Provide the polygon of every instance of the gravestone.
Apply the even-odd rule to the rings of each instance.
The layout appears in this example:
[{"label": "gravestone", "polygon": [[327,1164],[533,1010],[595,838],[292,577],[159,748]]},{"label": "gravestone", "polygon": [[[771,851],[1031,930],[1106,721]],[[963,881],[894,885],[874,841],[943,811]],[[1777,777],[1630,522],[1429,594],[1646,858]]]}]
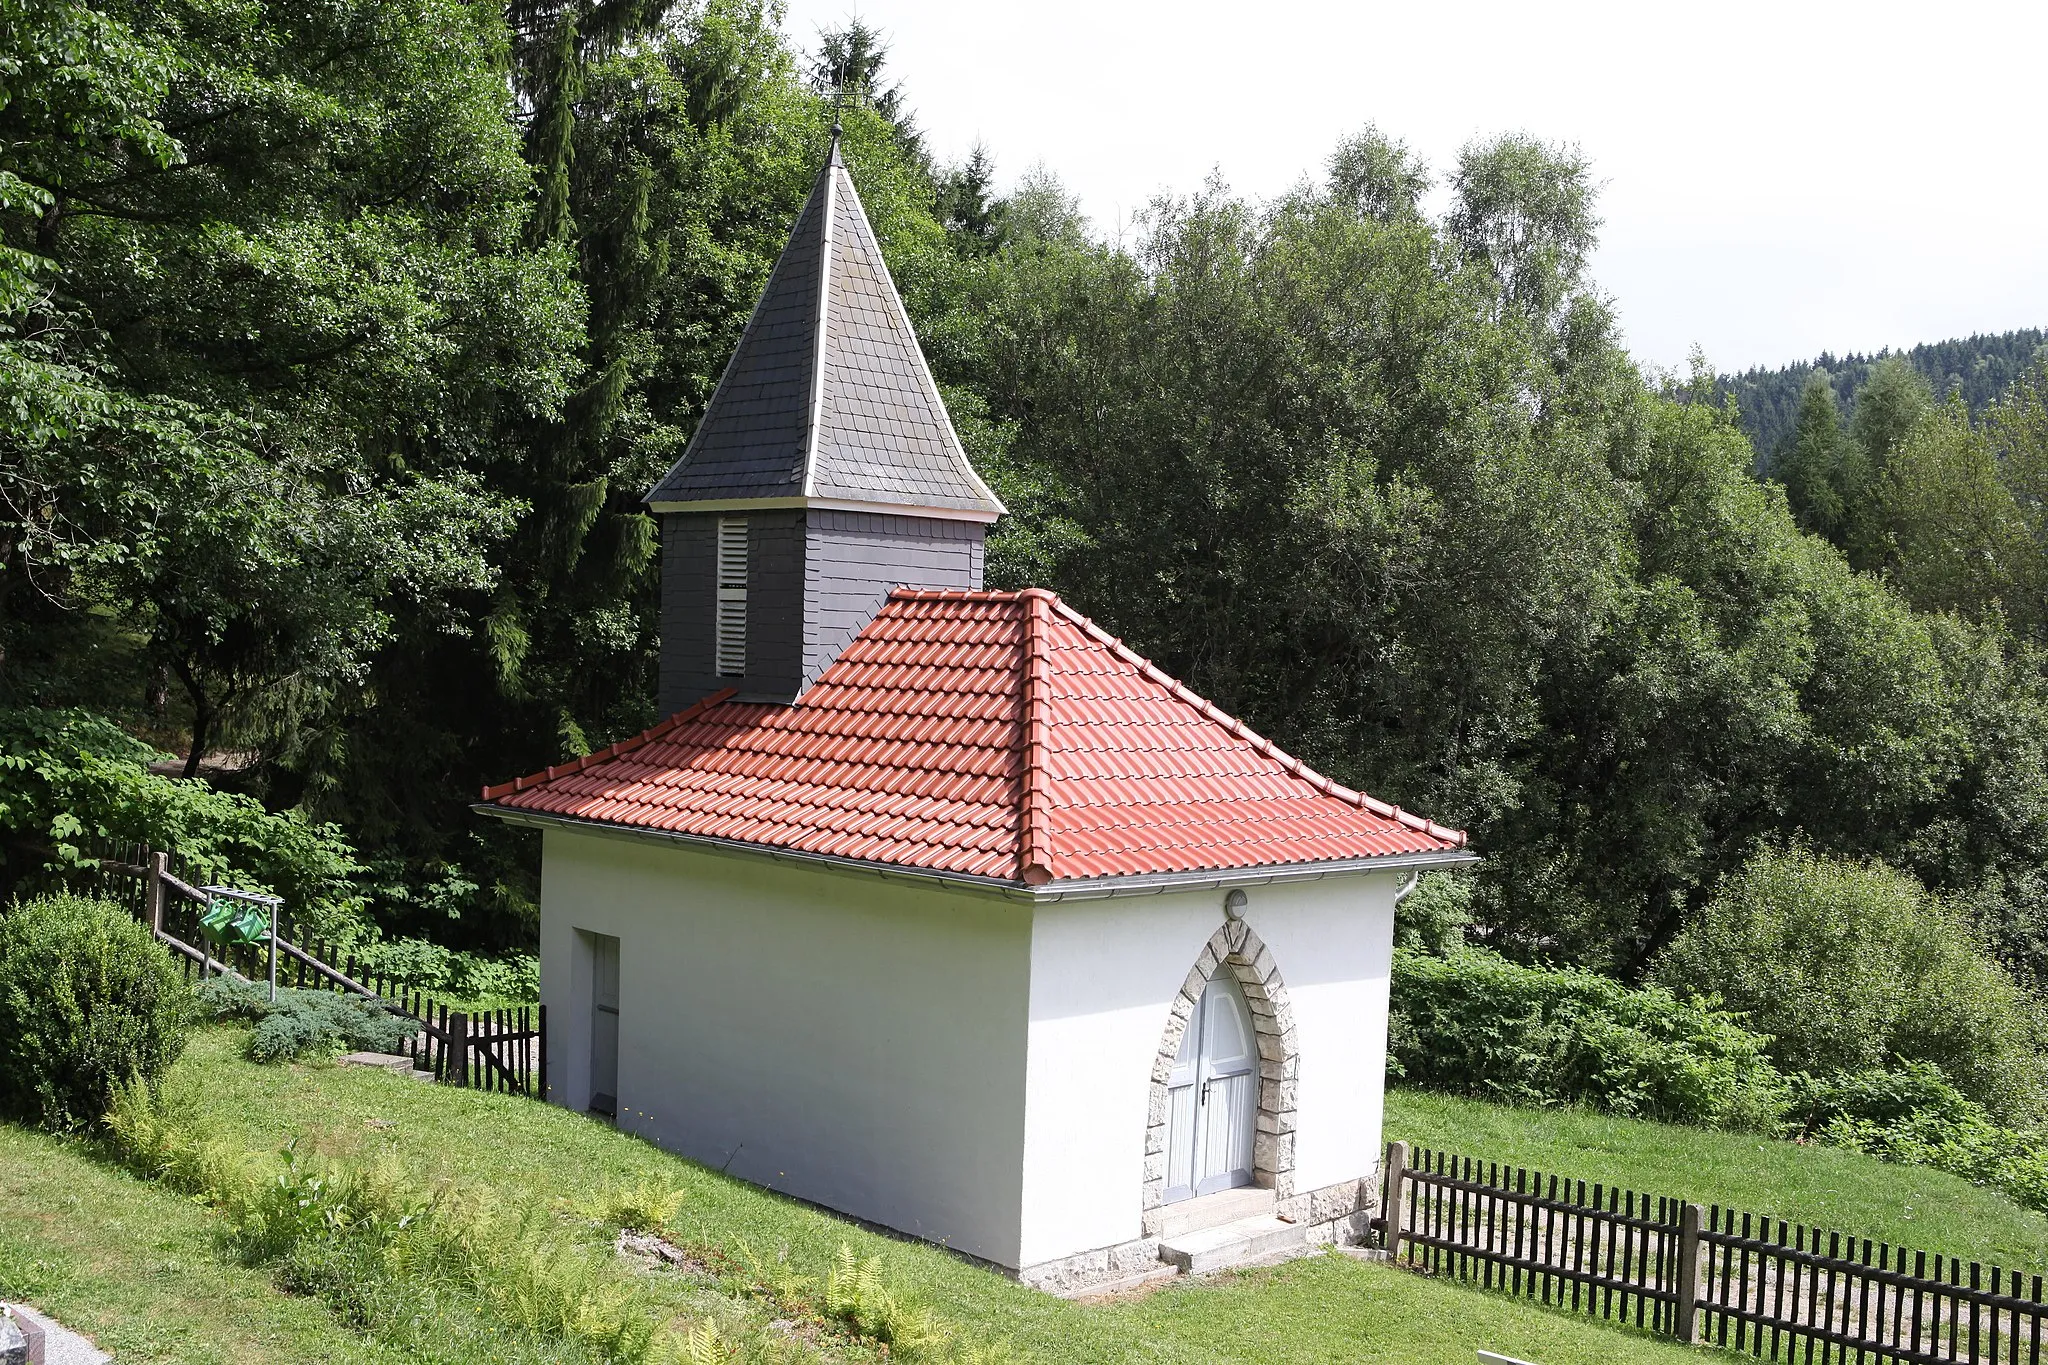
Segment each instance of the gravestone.
[{"label": "gravestone", "polygon": [[9,1322],[22,1339],[18,1354],[10,1353],[8,1327],[0,1324],[0,1365],[105,1365],[109,1365],[110,1357],[93,1345],[91,1341],[22,1305],[11,1305]]},{"label": "gravestone", "polygon": [[17,1316],[10,1307],[0,1306],[0,1365],[44,1365],[43,1334],[29,1318]]}]

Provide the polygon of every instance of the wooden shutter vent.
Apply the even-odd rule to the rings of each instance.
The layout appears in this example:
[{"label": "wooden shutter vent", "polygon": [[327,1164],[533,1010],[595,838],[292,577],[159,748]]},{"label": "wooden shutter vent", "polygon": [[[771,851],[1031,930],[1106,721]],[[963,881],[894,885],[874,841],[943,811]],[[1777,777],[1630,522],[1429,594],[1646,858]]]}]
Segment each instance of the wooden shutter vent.
[{"label": "wooden shutter vent", "polygon": [[716,666],[719,675],[736,677],[745,675],[746,663],[748,553],[748,523],[746,518],[719,518],[717,530]]}]

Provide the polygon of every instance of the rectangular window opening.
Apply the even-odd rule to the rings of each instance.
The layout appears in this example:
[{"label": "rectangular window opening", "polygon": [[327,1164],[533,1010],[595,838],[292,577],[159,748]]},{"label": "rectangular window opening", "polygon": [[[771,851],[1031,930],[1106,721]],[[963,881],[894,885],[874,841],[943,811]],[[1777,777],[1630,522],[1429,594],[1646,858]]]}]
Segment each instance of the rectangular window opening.
[{"label": "rectangular window opening", "polygon": [[723,517],[717,523],[716,643],[716,669],[720,676],[735,677],[744,676],[746,665],[748,550],[748,521],[742,517]]}]

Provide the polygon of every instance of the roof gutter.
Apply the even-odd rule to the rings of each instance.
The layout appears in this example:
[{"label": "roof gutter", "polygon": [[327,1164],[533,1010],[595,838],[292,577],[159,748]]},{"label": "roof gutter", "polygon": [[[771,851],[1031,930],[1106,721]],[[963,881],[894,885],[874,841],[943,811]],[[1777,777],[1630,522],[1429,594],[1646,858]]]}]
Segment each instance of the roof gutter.
[{"label": "roof gutter", "polygon": [[1295,864],[1052,881],[1035,887],[1008,879],[924,870],[699,835],[633,827],[505,807],[484,801],[471,806],[472,811],[518,826],[540,829],[558,828],[634,842],[693,847],[717,853],[946,887],[1028,903],[1099,899],[1304,882],[1337,876],[1443,867],[1479,861],[1479,855],[1463,848]]}]

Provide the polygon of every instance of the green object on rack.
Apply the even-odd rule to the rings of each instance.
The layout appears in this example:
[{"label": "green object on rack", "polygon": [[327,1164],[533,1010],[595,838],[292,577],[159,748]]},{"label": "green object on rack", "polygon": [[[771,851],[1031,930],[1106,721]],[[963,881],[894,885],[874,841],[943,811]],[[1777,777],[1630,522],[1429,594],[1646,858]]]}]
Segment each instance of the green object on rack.
[{"label": "green object on rack", "polygon": [[210,901],[200,915],[198,922],[201,933],[209,942],[217,946],[224,946],[233,940],[229,937],[232,924],[239,906],[231,900],[217,898]]},{"label": "green object on rack", "polygon": [[264,944],[268,938],[268,917],[263,908],[253,903],[224,898],[214,898],[199,916],[199,926],[204,937],[217,946]]},{"label": "green object on rack", "polygon": [[232,924],[240,943],[258,945],[267,942],[269,934],[269,916],[262,906],[252,903],[245,903]]}]

